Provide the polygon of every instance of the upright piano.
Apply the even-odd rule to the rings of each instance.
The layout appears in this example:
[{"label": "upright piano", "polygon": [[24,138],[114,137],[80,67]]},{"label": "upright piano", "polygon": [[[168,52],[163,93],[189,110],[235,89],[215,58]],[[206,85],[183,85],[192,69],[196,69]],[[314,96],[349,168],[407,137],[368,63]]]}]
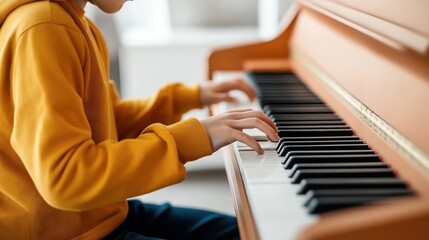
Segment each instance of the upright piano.
[{"label": "upright piano", "polygon": [[217,49],[211,53],[208,62],[209,79],[220,79],[232,74],[239,74],[253,85],[258,95],[258,101],[239,105],[221,104],[210,109],[215,113],[246,107],[260,109],[276,122],[281,139],[279,143],[268,142],[265,136],[256,130],[244,130],[258,141],[265,151],[261,156],[241,143],[235,143],[223,149],[227,174],[233,196],[242,239],[345,239],[429,239],[429,0],[297,0],[284,18],[278,35],[270,40]]}]

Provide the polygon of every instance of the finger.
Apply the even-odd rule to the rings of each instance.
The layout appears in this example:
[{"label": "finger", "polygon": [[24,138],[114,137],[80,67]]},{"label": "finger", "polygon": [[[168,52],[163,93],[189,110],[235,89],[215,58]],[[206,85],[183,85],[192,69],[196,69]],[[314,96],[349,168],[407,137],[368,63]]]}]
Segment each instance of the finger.
[{"label": "finger", "polygon": [[232,134],[234,138],[235,139],[247,145],[253,149],[259,154],[263,154],[264,152],[262,148],[256,140],[244,132],[235,130]]},{"label": "finger", "polygon": [[227,81],[221,86],[221,90],[225,91],[238,90],[239,90],[245,93],[249,99],[250,100],[252,100],[256,98],[256,94],[253,88],[245,81],[241,79],[237,79],[233,80]]},{"label": "finger", "polygon": [[240,119],[257,117],[265,122],[270,126],[277,132],[278,132],[278,130],[276,126],[272,120],[266,115],[262,112],[260,111],[254,110],[252,111],[247,111],[239,112],[234,114],[235,119]]},{"label": "finger", "polygon": [[231,110],[226,113],[238,113],[242,112],[255,111],[252,109],[234,109],[236,110]]},{"label": "finger", "polygon": [[237,83],[237,89],[242,91],[246,94],[250,101],[254,100],[256,97],[256,93],[254,89],[245,81],[241,79],[238,79],[236,85]]},{"label": "finger", "polygon": [[233,121],[232,121],[230,126],[236,129],[247,129],[256,128],[260,130],[262,132],[266,134],[269,140],[275,142],[279,141],[279,137],[274,129],[265,122],[260,119],[256,118],[246,118],[248,119],[244,119]]},{"label": "finger", "polygon": [[216,101],[219,102],[226,101],[224,102],[234,103],[238,103],[239,101],[238,99],[233,97],[226,93],[224,94],[218,94]]},{"label": "finger", "polygon": [[232,103],[239,103],[239,100],[236,98],[229,96],[227,96],[224,100],[225,102]]}]

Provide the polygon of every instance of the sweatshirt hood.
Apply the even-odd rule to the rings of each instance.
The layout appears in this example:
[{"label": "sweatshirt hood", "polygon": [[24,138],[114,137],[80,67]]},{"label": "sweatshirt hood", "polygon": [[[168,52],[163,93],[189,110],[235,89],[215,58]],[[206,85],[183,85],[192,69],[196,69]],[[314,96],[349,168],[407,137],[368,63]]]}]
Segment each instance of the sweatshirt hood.
[{"label": "sweatshirt hood", "polygon": [[23,5],[34,2],[43,1],[51,1],[55,2],[66,1],[68,0],[0,0],[0,26],[1,26],[9,14],[17,8]]}]

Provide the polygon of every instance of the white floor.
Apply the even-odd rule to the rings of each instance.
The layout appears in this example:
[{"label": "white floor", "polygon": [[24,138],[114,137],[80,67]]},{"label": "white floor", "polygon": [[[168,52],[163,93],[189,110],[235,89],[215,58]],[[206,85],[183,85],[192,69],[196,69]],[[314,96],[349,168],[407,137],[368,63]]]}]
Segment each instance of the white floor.
[{"label": "white floor", "polygon": [[146,202],[155,203],[163,203],[168,202],[177,206],[199,208],[235,215],[233,206],[233,202],[225,171],[223,167],[223,161],[219,152],[198,161],[187,163],[188,175],[186,180],[178,184],[138,197],[140,199]]}]

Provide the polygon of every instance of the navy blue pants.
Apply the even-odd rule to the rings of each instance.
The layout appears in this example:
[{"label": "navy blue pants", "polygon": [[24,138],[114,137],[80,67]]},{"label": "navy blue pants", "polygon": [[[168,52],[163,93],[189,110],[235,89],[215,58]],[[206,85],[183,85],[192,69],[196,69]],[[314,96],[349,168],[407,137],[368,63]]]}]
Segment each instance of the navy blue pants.
[{"label": "navy blue pants", "polygon": [[166,239],[189,240],[196,239],[200,240],[239,239],[238,228],[236,218],[218,213],[202,210],[186,208],[174,207],[169,204],[158,205],[143,203],[138,200],[128,200],[129,212],[124,222],[110,234],[102,239],[107,240],[116,240],[120,239],[133,240],[145,240]]}]

